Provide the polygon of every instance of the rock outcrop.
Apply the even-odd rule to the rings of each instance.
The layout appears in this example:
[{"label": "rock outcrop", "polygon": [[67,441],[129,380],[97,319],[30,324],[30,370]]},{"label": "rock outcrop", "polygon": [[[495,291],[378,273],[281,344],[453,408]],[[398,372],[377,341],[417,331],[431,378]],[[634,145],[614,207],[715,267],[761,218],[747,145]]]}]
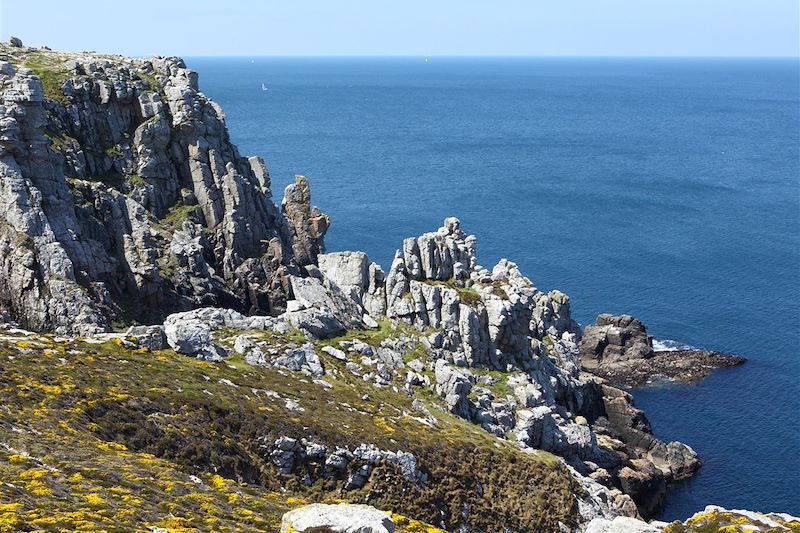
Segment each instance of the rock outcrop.
[{"label": "rock outcrop", "polygon": [[[662,508],[667,483],[693,475],[700,464],[694,451],[680,443],[665,443],[654,437],[644,414],[633,406],[632,398],[621,390],[602,384],[580,370],[581,327],[570,317],[569,297],[559,291],[541,292],[510,261],[502,260],[490,271],[477,263],[477,238],[464,234],[457,219],[449,217],[438,231],[405,240],[387,275],[361,252],[339,252],[318,255],[319,268],[298,287],[292,277],[295,300],[288,301],[289,309],[317,309],[330,312],[342,321],[363,315],[406,325],[414,332],[401,339],[386,339],[378,349],[367,346],[354,362],[348,357],[359,349],[345,343],[325,352],[347,363],[348,370],[383,388],[402,375],[405,387],[412,395],[417,387],[432,387],[448,411],[480,426],[491,434],[517,442],[523,448],[545,450],[564,458],[579,474],[597,481],[604,498],[616,514],[637,514],[652,518]],[[603,324],[603,349],[612,342],[621,358],[650,349],[644,327],[632,318]],[[425,357],[405,364],[406,353],[415,353],[420,348]]]},{"label": "rock outcrop", "polygon": [[592,370],[602,365],[609,365],[625,361],[645,359],[652,357],[654,353],[652,346],[652,341],[647,334],[645,326],[638,320],[628,315],[615,316],[608,314],[602,314],[597,317],[596,324],[585,328],[580,344],[582,356],[582,364],[585,369]]},{"label": "rock outcrop", "polygon": [[24,47],[18,42],[0,46],[0,213],[0,307],[27,328],[85,335],[108,330],[111,323],[160,321],[171,312],[202,306],[221,306],[252,314],[280,314],[291,296],[290,275],[307,276],[302,267],[316,264],[330,220],[311,205],[308,181],[300,175],[287,190],[280,210],[272,201],[269,174],[260,157],[242,157],[230,141],[222,110],[199,90],[197,75],[178,58],[133,59],[95,54],[66,54]]},{"label": "rock outcrop", "polygon": [[[361,252],[318,254],[319,269],[311,264],[303,268],[307,277],[289,276],[292,298],[286,302],[288,311],[276,317],[246,316],[232,310],[205,308],[170,315],[165,322],[166,341],[178,352],[216,361],[231,349],[252,364],[303,372],[319,378],[326,373],[318,353],[346,362],[345,370],[383,388],[400,381],[410,395],[420,388],[431,388],[441,399],[445,409],[496,436],[516,442],[523,449],[545,450],[561,457],[581,475],[596,481],[600,497],[617,514],[656,515],[662,506],[668,483],[691,476],[701,464],[692,448],[677,442],[667,443],[655,438],[645,415],[634,407],[631,395],[600,382],[579,370],[580,327],[570,318],[569,298],[559,291],[539,292],[511,261],[501,260],[490,272],[476,263],[477,238],[464,235],[457,219],[450,219],[436,232],[405,241],[387,276]],[[240,335],[232,347],[219,345],[215,333],[223,329],[246,331],[270,330],[282,334],[298,329],[310,340],[329,338],[373,317],[405,326],[407,333],[399,338],[386,338],[377,348],[357,340],[340,342],[338,347],[327,345],[317,352],[312,341],[303,345],[292,342],[280,348]],[[644,327],[627,318],[625,325],[644,335]],[[623,346],[635,334],[611,334]],[[409,352],[423,357],[409,360]]]},{"label": "rock outcrop", "polygon": [[307,505],[290,511],[283,516],[281,527],[281,533],[396,533],[445,533],[444,531],[419,521],[395,514],[382,511],[368,505],[339,503],[341,504],[317,504]]},{"label": "rock outcrop", "polygon": [[413,454],[400,450],[396,452],[378,449],[375,445],[363,443],[351,450],[345,447],[327,445],[317,441],[282,436],[274,441],[264,441],[261,445],[261,452],[278,470],[283,475],[294,475],[300,478],[305,485],[312,485],[315,481],[337,479],[342,480],[346,491],[362,488],[369,480],[374,468],[381,465],[388,465],[406,480],[416,485],[425,485],[428,476],[417,469],[417,460]]},{"label": "rock outcrop", "polygon": [[584,369],[619,386],[640,386],[656,380],[665,380],[691,382],[704,378],[712,369],[738,365],[746,362],[744,358],[722,353],[699,350],[654,350],[652,338],[647,335],[646,327],[638,320],[628,315],[615,316],[601,313],[597,318],[595,325],[585,327],[580,343],[581,363]]}]

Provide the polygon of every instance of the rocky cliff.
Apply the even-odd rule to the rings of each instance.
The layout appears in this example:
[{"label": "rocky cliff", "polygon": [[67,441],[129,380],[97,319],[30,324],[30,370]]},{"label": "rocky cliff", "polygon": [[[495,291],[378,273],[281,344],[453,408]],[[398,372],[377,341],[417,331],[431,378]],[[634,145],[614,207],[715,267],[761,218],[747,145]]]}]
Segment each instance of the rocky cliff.
[{"label": "rocky cliff", "polygon": [[328,218],[310,205],[309,183],[301,176],[286,191],[281,208],[273,204],[268,171],[259,157],[242,157],[229,139],[222,110],[198,89],[197,76],[178,58],[133,59],[92,54],[69,54],[0,44],[0,307],[27,328],[88,335],[109,330],[112,324],[157,321],[170,312],[205,305],[219,305],[249,313],[276,314],[284,310],[289,289],[287,276],[303,265],[315,263],[328,225]]},{"label": "rocky cliff", "polygon": [[[569,296],[559,291],[542,292],[510,261],[504,259],[489,270],[478,263],[477,238],[464,232],[457,218],[447,218],[440,229],[403,241],[387,271],[360,252],[325,252],[323,238],[331,221],[311,205],[308,181],[300,175],[286,190],[280,208],[273,203],[268,171],[260,157],[242,158],[229,139],[221,109],[200,92],[196,75],[178,58],[135,59],[86,53],[68,55],[14,44],[0,46],[0,315],[5,323],[0,349],[14,363],[1,368],[0,395],[9,406],[0,418],[0,443],[7,452],[0,473],[25,480],[47,470],[48,484],[13,486],[30,521],[72,482],[65,473],[88,461],[76,449],[117,450],[124,459],[102,465],[110,472],[126,461],[135,465],[138,484],[167,502],[171,490],[158,486],[153,457],[187,509],[204,508],[190,497],[192,482],[207,498],[204,505],[222,519],[210,529],[223,530],[237,524],[236,501],[265,523],[302,500],[342,499],[400,510],[442,528],[461,531],[579,531],[659,514],[669,483],[692,476],[701,463],[689,445],[656,439],[645,414],[634,406],[632,395],[581,369],[599,361],[651,358],[652,350],[643,325],[629,317],[606,317],[585,334],[571,316]],[[163,526],[161,503],[149,502],[137,511],[122,499],[112,511],[127,513],[131,522]],[[268,508],[259,507],[270,489],[294,495]],[[106,485],[86,468],[80,487]],[[54,510],[64,528],[75,524]],[[36,332],[58,332],[57,339]]]}]

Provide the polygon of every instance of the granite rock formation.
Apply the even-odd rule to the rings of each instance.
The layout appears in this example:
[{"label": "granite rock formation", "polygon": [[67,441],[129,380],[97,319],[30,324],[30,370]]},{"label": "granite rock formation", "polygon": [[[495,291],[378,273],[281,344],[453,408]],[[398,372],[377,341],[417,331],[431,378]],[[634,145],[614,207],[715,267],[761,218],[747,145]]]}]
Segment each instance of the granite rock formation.
[{"label": "granite rock formation", "polygon": [[[302,302],[289,301],[290,308],[311,306],[311,301],[335,314],[344,305],[330,302],[332,295],[346,296],[356,308],[349,313],[409,325],[414,333],[403,339],[387,339],[377,351],[367,346],[360,356],[370,362],[366,368],[354,363],[352,371],[374,381],[377,386],[389,386],[396,376],[405,376],[407,390],[430,386],[441,398],[446,410],[478,425],[495,436],[517,442],[522,448],[545,450],[564,458],[575,470],[576,475],[597,483],[601,497],[616,512],[653,517],[661,508],[668,483],[691,476],[701,464],[693,450],[680,442],[666,443],[654,437],[644,413],[634,407],[631,396],[580,371],[581,327],[571,318],[569,297],[558,291],[540,292],[511,261],[501,260],[491,271],[477,264],[477,239],[464,233],[457,218],[447,218],[440,230],[404,240],[387,275],[362,252],[336,252],[318,255],[321,280],[311,277],[319,291],[302,298]],[[633,319],[626,318],[609,327],[620,329],[627,327],[633,334],[611,332],[612,339],[619,339],[620,353],[649,346],[643,326]],[[344,341],[338,350],[343,361],[359,348]],[[424,358],[408,361],[404,354],[421,348]]]},{"label": "granite rock formation", "polygon": [[580,343],[581,364],[584,369],[619,386],[641,386],[656,380],[665,380],[691,382],[704,378],[712,369],[739,365],[745,362],[744,358],[718,352],[698,350],[654,350],[652,338],[647,335],[646,327],[638,320],[628,315],[615,316],[608,314],[602,314],[597,317],[595,325],[585,327]]},{"label": "granite rock formation", "polygon": [[597,317],[596,324],[585,328],[580,345],[582,356],[582,366],[590,371],[600,366],[633,360],[646,359],[653,356],[652,340],[647,334],[645,326],[638,320],[628,315],[615,316],[608,314],[602,314]]},{"label": "granite rock formation", "polygon": [[272,201],[269,173],[259,157],[242,157],[229,139],[222,110],[199,90],[197,75],[178,58],[133,59],[93,54],[61,54],[14,43],[0,47],[0,307],[27,328],[85,335],[109,330],[111,323],[160,321],[168,313],[213,304],[252,314],[280,314],[291,291],[289,277],[307,275],[301,267],[315,264],[330,221],[310,204],[309,182],[301,175],[287,189],[280,209]]},{"label": "granite rock formation", "polygon": [[390,513],[377,510],[371,506],[346,504],[335,505],[327,504],[314,504],[291,511],[284,516],[281,526],[281,533],[293,533],[329,531],[335,533],[392,533],[397,529]]}]

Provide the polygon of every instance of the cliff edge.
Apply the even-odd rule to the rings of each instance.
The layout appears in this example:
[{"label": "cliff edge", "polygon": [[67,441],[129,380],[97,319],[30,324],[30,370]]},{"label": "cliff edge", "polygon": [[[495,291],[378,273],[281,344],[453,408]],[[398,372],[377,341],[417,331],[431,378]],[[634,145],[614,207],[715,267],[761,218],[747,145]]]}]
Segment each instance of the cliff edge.
[{"label": "cliff edge", "polygon": [[287,188],[281,209],[273,203],[268,171],[260,157],[242,157],[229,138],[222,109],[198,90],[198,77],[178,58],[135,59],[91,53],[62,53],[28,47],[0,44],[0,307],[26,328],[85,335],[109,330],[112,325],[160,321],[171,312],[206,305],[219,305],[251,314],[277,314],[285,309],[289,274],[314,261],[322,250],[329,219],[310,205],[308,182],[302,176]]}]

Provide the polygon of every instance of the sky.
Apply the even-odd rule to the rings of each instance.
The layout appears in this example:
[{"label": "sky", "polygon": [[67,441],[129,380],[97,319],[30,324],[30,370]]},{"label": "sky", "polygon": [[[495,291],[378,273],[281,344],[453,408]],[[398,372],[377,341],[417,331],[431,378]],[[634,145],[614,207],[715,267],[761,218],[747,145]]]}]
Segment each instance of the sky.
[{"label": "sky", "polygon": [[799,56],[800,43],[800,0],[336,0],[145,0],[127,1],[47,0],[0,0],[0,36],[4,41],[14,34],[30,45],[70,51],[89,50],[138,56],[163,55],[202,56],[683,56]]}]

